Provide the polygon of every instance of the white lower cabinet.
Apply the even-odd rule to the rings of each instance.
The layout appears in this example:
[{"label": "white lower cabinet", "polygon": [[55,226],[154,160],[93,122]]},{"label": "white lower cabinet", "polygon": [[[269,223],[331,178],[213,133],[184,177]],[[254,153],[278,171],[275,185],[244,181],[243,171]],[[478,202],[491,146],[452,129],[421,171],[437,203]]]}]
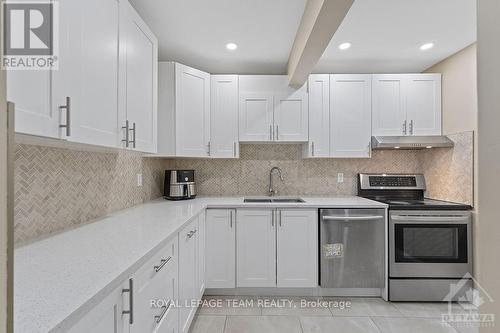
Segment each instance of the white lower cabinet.
[{"label": "white lower cabinet", "polygon": [[223,209],[208,209],[206,215],[206,255],[205,259],[206,265],[206,288],[236,288],[236,237],[235,210]]},{"label": "white lower cabinet", "polygon": [[316,287],[318,283],[318,219],[317,210],[313,209],[306,210],[298,209],[292,209],[288,210],[278,210],[277,245],[277,287]]},{"label": "white lower cabinet", "polygon": [[179,300],[179,332],[188,332],[191,323],[197,308],[191,303],[199,298],[199,293],[200,289],[198,278],[199,263],[198,260],[198,246],[197,242],[198,236],[198,217],[190,222],[183,230],[179,232],[179,282],[178,286]]},{"label": "white lower cabinet", "polygon": [[274,211],[270,209],[237,209],[237,287],[276,287],[276,233]]},{"label": "white lower cabinet", "polygon": [[175,304],[177,297],[177,239],[174,240],[139,269],[132,277],[133,285],[133,323],[130,327],[130,333],[155,332],[159,327],[168,326],[165,320],[168,317],[177,319],[177,311]]},{"label": "white lower cabinet", "polygon": [[124,311],[124,300],[127,295],[122,292],[123,289],[128,288],[128,282],[116,289],[94,308],[72,327],[67,331],[70,333],[86,333],[90,332],[97,333],[107,333],[111,332],[116,333],[125,333],[129,332],[129,317],[122,315],[122,311]]}]

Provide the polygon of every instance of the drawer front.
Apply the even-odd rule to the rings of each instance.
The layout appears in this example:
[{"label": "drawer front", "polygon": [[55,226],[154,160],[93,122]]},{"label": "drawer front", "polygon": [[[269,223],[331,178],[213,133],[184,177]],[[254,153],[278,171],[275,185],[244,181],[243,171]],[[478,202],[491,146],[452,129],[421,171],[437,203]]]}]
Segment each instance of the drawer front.
[{"label": "drawer front", "polygon": [[175,238],[160,250],[139,269],[136,274],[137,278],[146,279],[152,279],[157,278],[164,275],[168,272],[173,270],[177,270],[177,242]]}]

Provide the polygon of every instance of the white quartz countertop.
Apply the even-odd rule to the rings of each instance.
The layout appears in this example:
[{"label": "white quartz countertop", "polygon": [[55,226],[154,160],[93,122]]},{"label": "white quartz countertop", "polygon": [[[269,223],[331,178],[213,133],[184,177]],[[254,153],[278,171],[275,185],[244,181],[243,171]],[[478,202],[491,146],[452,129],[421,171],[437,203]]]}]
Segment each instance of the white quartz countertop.
[{"label": "white quartz countertop", "polygon": [[158,250],[174,237],[184,225],[206,208],[278,207],[297,208],[303,207],[318,208],[387,208],[385,204],[358,197],[304,197],[305,203],[243,203],[243,197],[208,197],[176,202],[161,199],[116,212],[94,222],[32,243],[15,249],[14,260],[14,316],[15,332],[32,332],[64,331],[75,323],[107,295],[119,286],[136,270]]}]

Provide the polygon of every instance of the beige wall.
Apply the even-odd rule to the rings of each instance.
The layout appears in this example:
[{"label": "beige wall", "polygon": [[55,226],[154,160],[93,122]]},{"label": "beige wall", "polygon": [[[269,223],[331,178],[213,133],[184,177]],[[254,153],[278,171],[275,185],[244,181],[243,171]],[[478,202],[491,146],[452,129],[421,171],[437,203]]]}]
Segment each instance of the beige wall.
[{"label": "beige wall", "polygon": [[500,215],[498,193],[500,186],[500,136],[499,132],[500,124],[500,44],[497,39],[500,34],[500,25],[498,21],[500,17],[500,0],[480,0],[478,4],[478,96],[479,106],[478,121],[479,189],[478,193],[479,207],[478,231],[476,237],[477,243],[478,275],[480,283],[496,302],[494,303],[487,302],[481,309],[481,313],[496,313],[496,328],[485,328],[480,332],[497,332],[500,325],[500,267],[498,257],[500,253]]},{"label": "beige wall", "polygon": [[442,73],[442,92],[443,130],[444,134],[453,134],[477,129],[477,73],[476,44],[474,43],[426,70],[425,72],[434,73]]}]

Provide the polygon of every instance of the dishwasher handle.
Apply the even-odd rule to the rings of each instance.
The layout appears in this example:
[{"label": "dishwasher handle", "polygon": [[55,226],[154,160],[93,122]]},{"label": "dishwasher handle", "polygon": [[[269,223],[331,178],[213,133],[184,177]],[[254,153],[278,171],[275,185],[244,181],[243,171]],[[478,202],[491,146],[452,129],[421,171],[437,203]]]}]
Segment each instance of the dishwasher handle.
[{"label": "dishwasher handle", "polygon": [[323,216],[322,219],[328,221],[328,220],[337,221],[366,221],[383,219],[385,217],[381,215],[363,216],[332,216],[326,215],[328,216]]}]

